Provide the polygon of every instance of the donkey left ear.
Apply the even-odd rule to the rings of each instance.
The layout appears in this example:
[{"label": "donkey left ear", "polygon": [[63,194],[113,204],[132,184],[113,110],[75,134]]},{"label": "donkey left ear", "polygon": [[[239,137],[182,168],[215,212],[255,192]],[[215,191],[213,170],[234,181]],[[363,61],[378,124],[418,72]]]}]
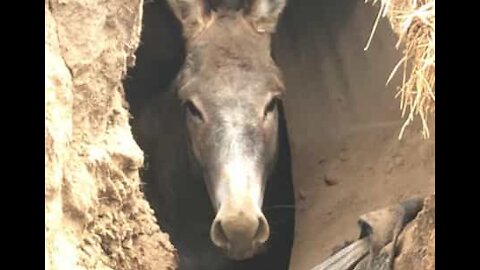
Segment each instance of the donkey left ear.
[{"label": "donkey left ear", "polygon": [[252,24],[257,31],[263,33],[263,32],[272,33],[274,32],[279,18],[286,5],[287,0],[250,0],[246,12],[246,17]]},{"label": "donkey left ear", "polygon": [[200,31],[204,28],[211,15],[209,13],[208,1],[204,0],[166,0],[177,18],[182,24],[183,32],[186,39],[189,39],[193,37]]}]

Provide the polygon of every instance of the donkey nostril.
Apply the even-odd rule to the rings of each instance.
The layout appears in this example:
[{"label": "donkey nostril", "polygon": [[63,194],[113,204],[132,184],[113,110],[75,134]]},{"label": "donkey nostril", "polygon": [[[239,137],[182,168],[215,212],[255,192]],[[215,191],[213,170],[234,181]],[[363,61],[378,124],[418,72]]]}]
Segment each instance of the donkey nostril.
[{"label": "donkey nostril", "polygon": [[258,226],[257,231],[254,238],[255,241],[260,244],[265,242],[268,240],[269,236],[269,226],[267,221],[265,217],[262,215],[258,220]]},{"label": "donkey nostril", "polygon": [[211,238],[214,243],[215,244],[220,247],[229,248],[229,246],[228,239],[222,227],[221,221],[220,220],[216,220],[213,225],[211,231]]},{"label": "donkey nostril", "polygon": [[219,247],[232,252],[238,252],[247,254],[249,250],[260,246],[268,240],[269,236],[269,225],[266,219],[263,215],[256,217],[253,215],[249,217],[244,215],[239,215],[224,217],[221,216],[216,218],[211,227],[211,239],[214,244]]}]

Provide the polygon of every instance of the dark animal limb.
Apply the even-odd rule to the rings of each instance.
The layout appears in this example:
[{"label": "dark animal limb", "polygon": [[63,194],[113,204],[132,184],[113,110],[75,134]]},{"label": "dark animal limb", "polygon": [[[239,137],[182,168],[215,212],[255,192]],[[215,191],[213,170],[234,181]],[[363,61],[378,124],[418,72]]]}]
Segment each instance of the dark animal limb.
[{"label": "dark animal limb", "polygon": [[365,214],[360,217],[358,223],[360,227],[360,233],[359,240],[349,245],[326,260],[321,264],[311,270],[349,270],[353,268],[355,270],[392,270],[398,237],[406,225],[417,216],[418,212],[423,208],[423,198],[413,198],[392,206],[388,207]]}]

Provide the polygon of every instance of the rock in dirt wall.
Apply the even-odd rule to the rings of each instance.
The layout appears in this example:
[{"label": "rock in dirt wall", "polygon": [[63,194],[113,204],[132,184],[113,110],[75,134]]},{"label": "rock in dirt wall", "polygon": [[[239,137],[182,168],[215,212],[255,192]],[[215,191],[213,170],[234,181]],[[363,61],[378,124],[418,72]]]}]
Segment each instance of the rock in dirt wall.
[{"label": "rock in dirt wall", "polygon": [[127,106],[125,102],[122,80],[127,70],[135,61],[134,53],[139,43],[143,0],[52,0],[45,2],[45,157],[45,269],[174,269],[176,265],[176,251],[169,241],[168,235],[161,232],[155,221],[152,211],[142,192],[138,171],[143,164],[143,153],[132,137]]},{"label": "rock in dirt wall", "polygon": [[435,270],[435,195],[431,195],[425,199],[423,208],[414,221],[409,224],[405,229],[400,239],[400,247],[399,254],[395,261],[395,269],[402,270]]}]

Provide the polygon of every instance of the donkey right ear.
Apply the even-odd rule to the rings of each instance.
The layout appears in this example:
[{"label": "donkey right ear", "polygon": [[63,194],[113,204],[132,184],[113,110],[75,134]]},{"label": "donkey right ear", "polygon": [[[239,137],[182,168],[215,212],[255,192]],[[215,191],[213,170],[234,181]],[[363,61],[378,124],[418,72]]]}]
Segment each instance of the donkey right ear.
[{"label": "donkey right ear", "polygon": [[206,0],[168,0],[168,4],[177,18],[182,24],[184,38],[189,39],[195,37],[200,31],[204,29],[210,20],[211,16],[209,12],[208,4]]},{"label": "donkey right ear", "polygon": [[251,0],[247,2],[248,4],[246,12],[247,18],[258,32],[262,32],[273,33],[277,24],[280,15],[284,9],[287,3],[287,0]]}]

